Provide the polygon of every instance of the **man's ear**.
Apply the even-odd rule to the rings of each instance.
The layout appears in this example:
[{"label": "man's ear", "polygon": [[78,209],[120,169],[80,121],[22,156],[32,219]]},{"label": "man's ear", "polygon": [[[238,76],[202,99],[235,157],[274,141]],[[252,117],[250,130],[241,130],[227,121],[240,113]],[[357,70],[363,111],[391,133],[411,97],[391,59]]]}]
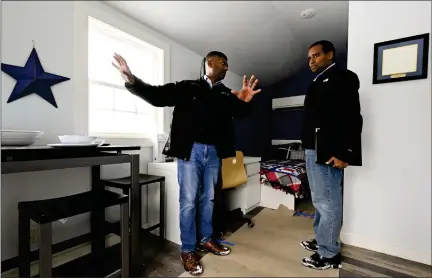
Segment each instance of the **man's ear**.
[{"label": "man's ear", "polygon": [[326,55],[328,55],[328,59],[331,60],[335,59],[334,58],[334,53],[335,52],[331,51]]},{"label": "man's ear", "polygon": [[207,61],[207,66],[211,68],[213,68],[213,59],[212,58],[208,58]]}]

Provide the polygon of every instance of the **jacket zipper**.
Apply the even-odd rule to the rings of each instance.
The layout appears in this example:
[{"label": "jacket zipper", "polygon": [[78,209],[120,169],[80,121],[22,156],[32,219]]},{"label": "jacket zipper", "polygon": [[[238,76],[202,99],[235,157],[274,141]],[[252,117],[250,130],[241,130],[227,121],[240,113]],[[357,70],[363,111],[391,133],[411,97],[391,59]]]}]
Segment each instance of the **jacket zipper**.
[{"label": "jacket zipper", "polygon": [[315,131],[315,153],[318,154],[318,134],[320,130],[320,128],[316,128]]}]

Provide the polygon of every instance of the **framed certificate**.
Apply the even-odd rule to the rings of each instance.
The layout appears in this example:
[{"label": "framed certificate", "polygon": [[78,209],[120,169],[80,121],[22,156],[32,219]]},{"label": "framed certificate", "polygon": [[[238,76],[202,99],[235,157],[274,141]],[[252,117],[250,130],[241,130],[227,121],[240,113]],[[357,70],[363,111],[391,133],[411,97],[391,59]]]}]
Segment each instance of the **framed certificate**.
[{"label": "framed certificate", "polygon": [[373,84],[385,83],[421,79],[427,78],[429,43],[429,33],[393,40],[374,44],[373,80]]}]

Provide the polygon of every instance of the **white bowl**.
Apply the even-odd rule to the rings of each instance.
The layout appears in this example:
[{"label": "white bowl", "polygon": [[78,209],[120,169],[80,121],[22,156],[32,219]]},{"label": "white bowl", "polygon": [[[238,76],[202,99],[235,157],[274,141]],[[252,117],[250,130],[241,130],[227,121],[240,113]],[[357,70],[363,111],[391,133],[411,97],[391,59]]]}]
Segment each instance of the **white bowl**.
[{"label": "white bowl", "polygon": [[37,138],[41,137],[44,133],[40,131],[32,131],[14,130],[2,130],[1,132],[1,136],[4,138],[8,137],[11,138],[19,138],[17,137],[24,138]]},{"label": "white bowl", "polygon": [[74,135],[64,135],[62,136],[58,136],[59,140],[64,144],[90,144],[95,143],[95,142],[97,139],[97,137],[92,136]]},{"label": "white bowl", "polygon": [[26,146],[34,144],[36,140],[43,136],[44,132],[38,131],[30,131],[8,130],[2,130],[1,133],[1,145],[4,146]]},{"label": "white bowl", "polygon": [[28,146],[33,144],[36,142],[37,138],[1,138],[1,145],[4,146]]}]

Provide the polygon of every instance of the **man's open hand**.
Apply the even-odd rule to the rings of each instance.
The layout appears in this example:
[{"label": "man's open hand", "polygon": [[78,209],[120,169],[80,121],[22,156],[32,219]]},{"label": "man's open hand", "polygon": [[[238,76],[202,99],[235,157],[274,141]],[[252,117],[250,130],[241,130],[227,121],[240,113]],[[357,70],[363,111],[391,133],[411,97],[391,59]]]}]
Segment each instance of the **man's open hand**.
[{"label": "man's open hand", "polygon": [[250,102],[254,96],[256,94],[262,91],[260,90],[262,89],[254,90],[254,89],[258,83],[258,79],[255,79],[254,75],[253,74],[251,78],[248,83],[246,78],[248,77],[244,76],[243,81],[243,88],[239,91],[232,90],[232,93],[238,97],[241,100],[245,102]]},{"label": "man's open hand", "polygon": [[125,59],[120,55],[116,53],[115,53],[113,57],[117,64],[113,62],[112,63],[112,64],[120,73],[124,80],[132,84],[134,83],[134,77]]}]

